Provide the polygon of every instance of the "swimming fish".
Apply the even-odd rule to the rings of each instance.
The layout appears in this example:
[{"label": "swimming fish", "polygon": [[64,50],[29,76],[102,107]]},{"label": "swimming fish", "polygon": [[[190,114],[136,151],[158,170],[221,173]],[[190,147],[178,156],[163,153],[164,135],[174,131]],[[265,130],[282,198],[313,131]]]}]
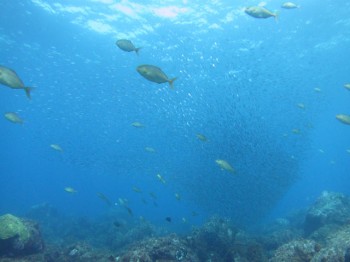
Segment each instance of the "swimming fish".
[{"label": "swimming fish", "polygon": [[159,84],[162,83],[168,82],[170,86],[170,88],[173,88],[173,82],[178,78],[175,78],[169,79],[165,73],[158,67],[151,65],[141,65],[136,68],[138,73],[148,80]]},{"label": "swimming fish", "polygon": [[145,151],[149,152],[150,153],[154,153],[157,151],[153,148],[151,147],[145,147]]},{"label": "swimming fish", "polygon": [[276,19],[278,19],[278,13],[276,12],[272,12],[265,8],[260,6],[250,6],[252,7],[248,7],[245,9],[245,13],[253,17],[258,18],[266,18],[273,17]]},{"label": "swimming fish", "polygon": [[100,199],[104,201],[108,206],[112,206],[112,202],[108,199],[110,198],[108,198],[102,193],[98,192],[97,195]]},{"label": "swimming fish", "polygon": [[23,124],[23,120],[15,113],[13,112],[7,112],[9,113],[5,113],[4,116],[5,118],[11,122],[19,124]]},{"label": "swimming fish", "polygon": [[204,142],[208,141],[207,140],[207,137],[202,134],[198,133],[196,135],[198,139]]},{"label": "swimming fish", "polygon": [[217,160],[214,161],[219,165],[219,167],[222,169],[232,173],[235,173],[235,171],[233,167],[226,161],[221,159],[217,159]]},{"label": "swimming fish", "polygon": [[77,192],[74,188],[70,187],[65,187],[64,190],[69,193],[77,193]]},{"label": "swimming fish", "polygon": [[350,90],[350,83],[348,83],[343,86],[348,90]]},{"label": "swimming fish", "polygon": [[159,174],[157,174],[157,177],[164,185],[166,182],[163,177]]},{"label": "swimming fish", "polygon": [[125,39],[121,39],[116,41],[116,45],[122,50],[127,52],[131,52],[135,51],[135,52],[138,56],[138,53],[141,48],[142,47],[136,48],[134,45],[130,40]]},{"label": "swimming fish", "polygon": [[174,194],[176,199],[179,200],[181,200],[181,198],[180,194],[176,193]]},{"label": "swimming fish", "polygon": [[50,147],[55,150],[61,152],[63,152],[63,150],[61,146],[57,144],[51,144]]},{"label": "swimming fish", "polygon": [[281,7],[287,9],[293,9],[300,8],[300,6],[295,4],[295,3],[290,2],[287,2],[283,3]]},{"label": "swimming fish", "polygon": [[350,125],[350,115],[341,114],[337,114],[339,115],[336,115],[336,118],[341,122],[345,124]]},{"label": "swimming fish", "polygon": [[137,193],[142,193],[142,190],[139,188],[135,186],[133,186],[132,190]]},{"label": "swimming fish", "polygon": [[2,66],[0,66],[0,83],[13,89],[22,89],[26,92],[26,96],[31,99],[30,92],[32,88],[25,86],[22,81],[18,76],[15,71],[6,67]]},{"label": "swimming fish", "polygon": [[297,106],[301,109],[305,109],[305,104],[301,103],[298,103]]},{"label": "swimming fish", "polygon": [[133,122],[131,125],[138,128],[142,128],[145,127],[142,123],[138,122]]},{"label": "swimming fish", "polygon": [[165,220],[170,223],[172,221],[171,217],[166,217]]}]

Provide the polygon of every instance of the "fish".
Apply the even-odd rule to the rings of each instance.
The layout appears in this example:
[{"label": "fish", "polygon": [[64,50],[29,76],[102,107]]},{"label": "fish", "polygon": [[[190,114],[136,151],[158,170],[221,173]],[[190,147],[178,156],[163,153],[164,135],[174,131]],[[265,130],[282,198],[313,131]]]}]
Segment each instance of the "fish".
[{"label": "fish", "polygon": [[154,153],[157,151],[153,148],[151,147],[145,147],[145,151],[149,152],[150,153]]},{"label": "fish", "polygon": [[344,89],[345,88],[348,90],[350,90],[350,83],[348,83],[344,85]]},{"label": "fish", "polygon": [[153,192],[150,192],[149,194],[152,198],[156,200],[157,199],[157,195]]},{"label": "fish", "polygon": [[136,68],[137,72],[142,76],[148,80],[159,84],[163,83],[168,82],[171,89],[173,89],[173,82],[177,79],[176,77],[171,79],[169,79],[165,73],[158,67],[156,66],[150,65],[144,64],[146,65],[141,65]]},{"label": "fish", "polygon": [[204,142],[208,141],[207,140],[207,137],[205,135],[198,133],[196,135],[198,139]]},{"label": "fish", "polygon": [[138,122],[133,122],[131,125],[138,128],[142,128],[145,127],[142,123]]},{"label": "fish", "polygon": [[305,104],[301,103],[298,103],[297,106],[301,109],[305,109]]},{"label": "fish", "polygon": [[107,197],[102,193],[98,192],[97,195],[100,199],[104,201],[108,206],[112,206],[112,202],[110,201],[108,197]]},{"label": "fish", "polygon": [[159,174],[157,174],[157,177],[164,185],[166,182],[163,177]]},{"label": "fish", "polygon": [[165,220],[170,223],[172,220],[172,218],[170,217],[166,217]]},{"label": "fish", "polygon": [[316,87],[315,89],[314,87],[314,91],[320,93],[323,91],[321,89]]},{"label": "fish", "polygon": [[64,190],[65,191],[68,193],[77,193],[77,192],[74,188],[70,187],[65,187]]},{"label": "fish", "polygon": [[116,41],[116,45],[122,50],[127,52],[131,52],[135,51],[136,54],[139,55],[139,50],[143,47],[136,48],[133,43],[129,40],[125,39],[121,39]]},{"label": "fish", "polygon": [[266,19],[264,18],[274,17],[277,21],[278,17],[278,13],[276,12],[269,11],[269,10],[263,7],[259,6],[250,6],[252,7],[248,7],[244,10],[246,14],[247,14],[253,17],[257,18],[261,18]]},{"label": "fish", "polygon": [[21,79],[20,79],[15,71],[9,68],[2,66],[0,66],[0,82],[1,84],[11,88],[14,89],[22,89],[25,91],[26,95],[29,99],[31,98],[31,94],[30,93],[32,89],[31,87],[28,87],[24,85]]},{"label": "fish", "polygon": [[16,113],[12,112],[8,112],[4,114],[4,117],[8,120],[13,123],[22,124],[23,124],[23,121]]},{"label": "fish", "polygon": [[300,134],[301,133],[300,129],[294,128],[293,130],[292,128],[292,133],[296,134]]},{"label": "fish", "polygon": [[341,114],[337,114],[339,115],[336,115],[336,119],[337,119],[341,122],[345,124],[350,125],[350,115]]},{"label": "fish", "polygon": [[134,185],[132,189],[134,192],[141,193],[142,193],[142,190],[139,188],[135,186]]},{"label": "fish", "polygon": [[123,226],[123,224],[122,223],[118,221],[114,221],[113,224],[116,228],[119,228]]},{"label": "fish", "polygon": [[281,7],[285,9],[293,9],[300,8],[300,6],[295,4],[295,3],[290,2],[286,2],[282,4]]},{"label": "fish", "polygon": [[61,152],[63,152],[63,150],[61,146],[57,144],[51,144],[50,147],[55,150]]},{"label": "fish", "polygon": [[187,219],[184,217],[182,217],[182,221],[183,223],[187,223]]},{"label": "fish", "polygon": [[226,161],[221,159],[218,159],[214,161],[219,165],[219,167],[222,169],[227,171],[231,173],[235,173],[235,171],[233,167]]},{"label": "fish", "polygon": [[124,206],[131,217],[132,215],[133,217],[133,213],[132,209],[125,205]]},{"label": "fish", "polygon": [[174,195],[177,200],[181,200],[181,198],[180,194],[176,193]]}]

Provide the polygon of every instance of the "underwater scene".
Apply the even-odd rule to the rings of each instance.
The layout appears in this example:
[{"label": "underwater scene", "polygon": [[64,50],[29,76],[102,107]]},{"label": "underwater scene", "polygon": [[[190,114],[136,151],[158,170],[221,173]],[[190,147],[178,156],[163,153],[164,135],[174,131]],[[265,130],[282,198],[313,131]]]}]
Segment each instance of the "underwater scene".
[{"label": "underwater scene", "polygon": [[290,2],[275,0],[210,0],[206,1],[174,0],[0,0],[0,7],[0,160],[0,262],[124,261],[141,262],[189,261],[193,262],[306,261],[350,261],[350,2],[346,0],[297,0]]}]

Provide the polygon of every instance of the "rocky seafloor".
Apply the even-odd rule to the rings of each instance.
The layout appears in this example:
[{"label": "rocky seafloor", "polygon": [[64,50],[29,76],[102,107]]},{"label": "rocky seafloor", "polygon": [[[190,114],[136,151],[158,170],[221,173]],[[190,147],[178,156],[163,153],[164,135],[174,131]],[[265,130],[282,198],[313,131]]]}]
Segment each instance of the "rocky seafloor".
[{"label": "rocky seafloor", "polygon": [[340,193],[324,192],[309,209],[296,212],[285,218],[278,219],[273,223],[261,229],[249,232],[234,225],[227,219],[214,217],[200,227],[193,228],[189,234],[177,235],[157,232],[156,228],[144,220],[133,225],[128,225],[122,220],[116,221],[112,216],[99,223],[83,219],[70,219],[64,218],[53,208],[47,204],[39,205],[31,209],[27,216],[21,218],[8,214],[0,215],[0,261],[20,261],[24,262],[33,261],[61,262],[66,261],[136,261],[140,262],[161,261],[203,261],[224,262],[229,261],[242,262],[251,261],[288,262],[309,261],[313,262],[338,261],[350,262],[350,198]]}]

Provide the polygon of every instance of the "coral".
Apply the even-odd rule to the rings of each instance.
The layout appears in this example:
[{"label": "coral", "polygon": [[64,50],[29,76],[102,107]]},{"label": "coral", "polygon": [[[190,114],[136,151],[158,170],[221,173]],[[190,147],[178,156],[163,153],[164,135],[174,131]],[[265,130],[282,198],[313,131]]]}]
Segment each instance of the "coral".
[{"label": "coral", "polygon": [[44,247],[44,243],[41,237],[41,234],[36,223],[28,220],[21,219],[10,214],[7,214],[0,217],[0,255],[7,254],[19,255],[20,254],[29,254],[41,251]]},{"label": "coral", "polygon": [[22,241],[26,241],[29,237],[30,233],[24,223],[18,218],[10,214],[6,214],[0,217],[0,239],[4,240],[12,238],[17,237]]}]

